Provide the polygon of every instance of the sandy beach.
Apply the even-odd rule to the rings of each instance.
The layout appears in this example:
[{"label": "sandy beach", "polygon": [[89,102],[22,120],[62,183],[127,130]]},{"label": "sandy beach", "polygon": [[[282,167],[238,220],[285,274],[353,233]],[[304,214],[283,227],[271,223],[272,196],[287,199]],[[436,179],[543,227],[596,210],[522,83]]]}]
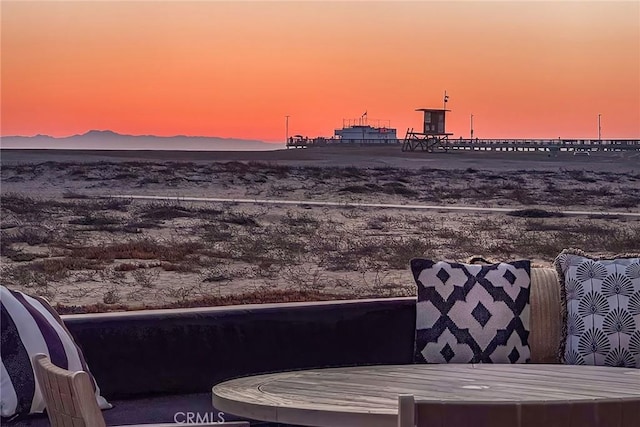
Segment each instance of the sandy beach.
[{"label": "sandy beach", "polygon": [[402,152],[399,146],[335,147],[326,146],[309,149],[297,149],[266,151],[162,151],[56,150],[2,150],[2,164],[57,162],[75,162],[88,163],[105,161],[110,162],[164,162],[171,161],[201,163],[238,161],[245,162],[260,162],[292,166],[390,167],[408,169],[432,168],[445,169],[465,169],[469,167],[494,170],[542,170],[579,169],[600,172],[610,171],[614,172],[639,170],[640,153],[630,152],[595,153],[591,156],[575,156],[570,153],[562,153],[557,157],[552,157],[543,152],[521,152],[517,153],[491,152],[467,152],[431,153],[419,151],[411,152]]},{"label": "sandy beach", "polygon": [[[577,247],[599,256],[640,251],[640,217],[621,213],[640,213],[640,170],[638,153],[594,153],[590,156],[574,156],[568,152],[552,158],[544,153],[499,153],[481,152],[447,153],[401,152],[399,147],[320,147],[316,148],[255,152],[1,150],[1,260],[4,285],[45,296],[65,312],[321,299],[414,295],[414,283],[407,265],[413,256],[462,261],[476,254],[494,260],[531,258],[535,264],[549,266],[562,248]],[[352,207],[354,203],[490,208],[507,208],[507,212],[455,211],[444,209],[421,210],[385,207]],[[184,199],[195,198],[338,202],[339,206],[273,203],[195,202]],[[125,195],[165,197],[157,200],[112,197]],[[566,215],[562,211],[589,210],[591,215]]]}]

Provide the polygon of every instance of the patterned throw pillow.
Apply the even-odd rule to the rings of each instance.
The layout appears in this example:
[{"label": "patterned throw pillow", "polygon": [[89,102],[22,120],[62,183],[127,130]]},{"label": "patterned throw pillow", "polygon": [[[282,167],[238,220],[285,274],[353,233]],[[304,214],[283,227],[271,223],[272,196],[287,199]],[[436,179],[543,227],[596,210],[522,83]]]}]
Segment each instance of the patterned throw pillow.
[{"label": "patterned throw pillow", "polygon": [[100,391],[88,369],[81,351],[77,346],[55,310],[42,298],[34,297],[0,286],[0,316],[1,330],[0,353],[1,358],[0,399],[0,416],[9,417],[43,412],[45,405],[43,397],[37,385],[32,364],[32,357],[39,353],[47,354],[54,365],[74,371],[82,370],[87,371],[95,387],[97,403],[102,409],[111,408],[110,404],[100,395]]},{"label": "patterned throw pillow", "polygon": [[530,318],[530,262],[526,260],[486,265],[476,265],[433,261],[424,259],[413,259],[410,266],[418,288],[416,327],[415,361],[419,363],[527,363],[530,359],[530,350],[528,342]]},{"label": "patterned throw pillow", "polygon": [[561,286],[565,324],[564,337],[559,350],[561,359],[566,364],[632,367],[640,368],[640,257],[636,256],[618,258],[607,260],[599,260],[591,258],[578,249],[569,249],[564,251],[555,259],[555,264]]}]

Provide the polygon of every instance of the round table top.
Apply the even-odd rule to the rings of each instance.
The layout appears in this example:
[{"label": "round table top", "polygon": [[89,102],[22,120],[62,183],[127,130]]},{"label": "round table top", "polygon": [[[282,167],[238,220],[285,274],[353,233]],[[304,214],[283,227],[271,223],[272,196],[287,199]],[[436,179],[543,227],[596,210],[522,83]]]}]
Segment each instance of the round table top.
[{"label": "round table top", "polygon": [[266,421],[315,426],[365,425],[374,426],[397,426],[398,395],[413,394],[417,401],[445,402],[449,401],[476,403],[501,401],[506,402],[564,402],[568,403],[584,401],[640,400],[640,369],[568,365],[510,364],[415,364],[416,365],[368,366],[318,369],[251,376],[224,382],[213,387],[213,405],[217,410],[248,418]]}]

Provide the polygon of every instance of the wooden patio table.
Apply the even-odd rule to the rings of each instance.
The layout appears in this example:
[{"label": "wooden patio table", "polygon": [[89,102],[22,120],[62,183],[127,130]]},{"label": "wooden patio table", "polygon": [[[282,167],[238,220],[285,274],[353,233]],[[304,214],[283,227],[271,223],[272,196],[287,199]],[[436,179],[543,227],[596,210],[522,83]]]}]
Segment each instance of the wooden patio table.
[{"label": "wooden patio table", "polygon": [[[213,387],[213,405],[217,410],[251,419],[308,426],[330,427],[353,426],[386,427],[397,426],[398,396],[406,394],[414,395],[417,402],[429,401],[442,416],[442,404],[453,411],[443,423],[431,424],[440,427],[459,426],[473,413],[474,426],[496,425],[549,427],[556,426],[640,426],[640,369],[567,365],[521,364],[514,365],[506,364],[415,364],[316,369],[250,376],[223,382]],[[490,424],[495,412],[510,407],[519,419],[505,424]]]}]

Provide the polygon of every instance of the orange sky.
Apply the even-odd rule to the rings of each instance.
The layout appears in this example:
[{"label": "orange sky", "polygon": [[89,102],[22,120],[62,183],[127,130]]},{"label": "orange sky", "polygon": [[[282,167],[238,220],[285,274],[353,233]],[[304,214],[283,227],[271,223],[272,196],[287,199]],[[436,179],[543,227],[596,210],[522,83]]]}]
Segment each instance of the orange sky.
[{"label": "orange sky", "polygon": [[456,137],[469,135],[470,115],[474,114],[474,136],[482,138],[518,137],[563,138],[597,137],[597,115],[602,114],[602,138],[640,138],[640,2],[540,1],[524,2],[446,1],[322,1],[193,1],[1,1],[1,134],[70,136],[99,128],[129,134],[221,136],[283,142],[285,137],[285,115],[289,115],[289,134],[331,136],[344,119],[357,118],[367,110],[370,125],[389,121],[402,138],[409,127],[421,128],[421,116],[415,108],[441,108],[444,89],[450,97],[447,128]]}]

